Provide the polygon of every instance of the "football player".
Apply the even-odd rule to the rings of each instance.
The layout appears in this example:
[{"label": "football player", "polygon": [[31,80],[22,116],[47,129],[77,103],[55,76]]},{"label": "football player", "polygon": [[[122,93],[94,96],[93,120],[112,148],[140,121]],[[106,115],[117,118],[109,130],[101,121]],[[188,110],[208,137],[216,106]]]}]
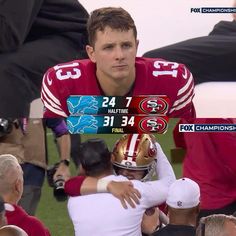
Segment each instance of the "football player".
[{"label": "football player", "polygon": [[66,101],[70,95],[95,95],[118,96],[157,95],[168,95],[170,102],[167,115],[171,117],[195,117],[195,112],[192,101],[194,94],[194,83],[192,75],[184,65],[175,62],[171,62],[158,58],[149,59],[136,57],[138,45],[136,25],[128,12],[121,8],[106,7],[98,9],[93,11],[87,23],[87,29],[89,37],[89,44],[86,49],[89,59],[72,61],[67,63],[57,65],[49,69],[44,76],[41,94],[41,97],[45,107],[44,117],[67,117],[69,114]]},{"label": "football player", "polygon": [[[160,172],[166,170],[168,171],[168,165],[166,162],[167,169],[163,167],[160,171],[156,167],[156,162],[159,155],[165,155],[162,150],[161,146],[157,143],[154,136],[145,134],[141,135],[135,134],[130,135],[125,135],[120,138],[117,142],[113,150],[113,167],[117,175],[121,175],[125,176],[130,180],[136,179],[144,182],[147,181],[151,181],[155,175],[159,176]],[[158,208],[153,207],[147,210],[146,211],[143,217],[142,226],[142,232],[148,234],[152,233],[157,230],[164,224],[168,224],[168,219],[166,215]]]},{"label": "football player", "polygon": [[157,151],[157,145],[156,147],[154,136],[146,134],[141,135],[135,134],[125,135],[120,138],[116,143],[113,150],[112,157],[112,161],[115,172],[118,175],[122,175],[126,176],[130,180],[134,179],[144,181],[152,180],[155,170]]},{"label": "football player", "polygon": [[[114,172],[118,175],[122,175],[126,176],[130,180],[134,179],[142,181],[151,181],[155,175],[158,177],[163,175],[167,178],[173,177],[174,173],[167,158],[162,150],[161,146],[155,139],[154,135],[144,134],[125,134],[118,140],[114,146],[112,154],[112,161]],[[81,183],[85,180],[84,176],[80,175],[70,179],[66,184],[65,188],[69,195],[74,196],[82,194],[93,193],[96,189],[93,188],[98,182],[92,178],[87,178],[81,189]],[[156,164],[158,159],[161,163],[161,167]]]},{"label": "football player", "polygon": [[[172,168],[160,146],[152,135],[144,134],[129,134],[121,137],[115,144],[112,154],[112,161],[115,173],[118,175],[123,175],[132,180],[134,179],[142,181],[151,181],[154,175],[156,175],[158,179],[166,178],[168,185],[176,179]],[[78,176],[66,181],[65,188],[66,192],[71,196],[84,195],[90,193],[101,192],[97,187],[101,185],[95,178]],[[122,205],[126,208],[125,200],[132,206],[134,206],[130,197],[136,202],[138,202],[132,191],[125,189],[121,185],[117,185],[117,182],[111,181],[103,184],[103,191],[108,191],[121,200]],[[144,215],[143,228],[143,232],[150,233],[156,230],[160,224],[157,216],[160,214],[161,222],[167,223],[167,220],[163,212],[162,212],[157,209],[153,208],[146,211]]]}]

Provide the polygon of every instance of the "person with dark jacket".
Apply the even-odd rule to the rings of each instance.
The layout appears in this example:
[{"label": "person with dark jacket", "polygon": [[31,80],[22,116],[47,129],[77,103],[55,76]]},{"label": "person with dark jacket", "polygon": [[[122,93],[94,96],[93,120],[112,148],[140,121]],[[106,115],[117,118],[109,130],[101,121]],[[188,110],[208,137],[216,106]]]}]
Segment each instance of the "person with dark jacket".
[{"label": "person with dark jacket", "polygon": [[192,180],[188,178],[183,178],[175,181],[169,188],[166,203],[168,207],[169,224],[168,224],[163,228],[154,233],[153,236],[195,236],[197,218],[199,210],[200,198],[200,189],[197,183]]},{"label": "person with dark jacket", "polygon": [[29,114],[30,103],[35,99],[40,97],[40,91],[43,75],[46,70],[56,64],[79,58],[84,58],[83,52],[87,37],[86,29],[86,25],[88,14],[82,5],[76,0],[25,0],[21,1],[9,0],[0,0],[0,84],[0,116],[5,117],[27,117]]},{"label": "person with dark jacket", "polygon": [[[221,21],[216,24],[211,32],[206,36],[194,38],[180,42],[160,48],[149,51],[144,54],[144,57],[156,58],[157,57],[172,61],[178,61],[179,63],[183,63],[189,68],[193,75],[195,80],[195,84],[206,82],[215,81],[236,81],[236,72],[235,68],[236,54],[236,14],[233,14],[233,21]],[[235,6],[236,6],[236,1],[234,2]]]}]

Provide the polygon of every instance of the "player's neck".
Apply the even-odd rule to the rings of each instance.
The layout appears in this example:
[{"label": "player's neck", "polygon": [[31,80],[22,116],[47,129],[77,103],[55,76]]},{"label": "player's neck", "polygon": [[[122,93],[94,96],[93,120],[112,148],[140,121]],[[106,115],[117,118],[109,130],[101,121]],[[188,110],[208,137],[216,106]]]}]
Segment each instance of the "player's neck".
[{"label": "player's neck", "polygon": [[105,171],[101,174],[96,176],[97,179],[99,179],[113,174],[113,172],[110,168],[109,170]]},{"label": "player's neck", "polygon": [[123,96],[127,94],[131,89],[134,83],[135,79],[135,74],[123,79],[113,79],[103,74],[101,76],[98,72],[97,74],[97,78],[100,86],[103,92],[106,96]]},{"label": "player's neck", "polygon": [[4,202],[11,204],[17,204],[19,200],[19,197],[14,195],[15,194],[8,193],[6,194],[5,194],[2,196],[4,200]]},{"label": "player's neck", "polygon": [[176,216],[170,215],[169,218],[169,224],[178,225],[184,225],[195,226],[196,224],[196,217],[194,216]]}]

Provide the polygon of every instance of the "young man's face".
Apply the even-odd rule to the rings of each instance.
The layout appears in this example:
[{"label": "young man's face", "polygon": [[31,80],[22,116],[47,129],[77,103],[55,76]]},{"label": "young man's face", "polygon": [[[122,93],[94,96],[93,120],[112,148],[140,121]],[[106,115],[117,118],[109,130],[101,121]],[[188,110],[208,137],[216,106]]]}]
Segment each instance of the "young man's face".
[{"label": "young man's face", "polygon": [[98,31],[96,34],[96,38],[94,46],[95,47],[87,46],[87,51],[90,58],[97,66],[97,75],[111,79],[116,80],[120,80],[128,78],[134,74],[135,68],[135,59],[137,51],[137,47],[138,43],[134,36],[133,30],[131,29],[127,31],[114,30],[107,26],[104,31]]},{"label": "young man's face", "polygon": [[130,180],[136,179],[134,180],[140,180],[144,177],[145,171],[143,170],[134,170],[130,169],[118,168],[117,171],[118,174],[121,175],[125,176],[126,177]]}]

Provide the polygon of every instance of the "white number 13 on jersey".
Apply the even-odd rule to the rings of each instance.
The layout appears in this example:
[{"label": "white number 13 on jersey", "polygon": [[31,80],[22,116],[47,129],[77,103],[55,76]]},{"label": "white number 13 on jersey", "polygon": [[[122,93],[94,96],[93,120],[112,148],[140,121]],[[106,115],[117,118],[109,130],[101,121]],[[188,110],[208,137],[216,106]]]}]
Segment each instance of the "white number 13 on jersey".
[{"label": "white number 13 on jersey", "polygon": [[[70,64],[58,65],[53,68],[57,71],[56,72],[57,79],[61,80],[72,79],[78,79],[81,75],[81,70],[77,68],[72,68],[79,65],[79,63],[72,63]],[[62,68],[67,68],[64,70],[62,70]]]},{"label": "white number 13 on jersey", "polygon": [[179,64],[175,62],[160,61],[156,61],[154,62],[154,66],[156,69],[160,69],[162,64],[163,68],[167,67],[167,70],[161,70],[153,71],[153,75],[156,77],[163,75],[169,75],[175,78],[177,77],[178,70],[177,69],[179,65]]}]

